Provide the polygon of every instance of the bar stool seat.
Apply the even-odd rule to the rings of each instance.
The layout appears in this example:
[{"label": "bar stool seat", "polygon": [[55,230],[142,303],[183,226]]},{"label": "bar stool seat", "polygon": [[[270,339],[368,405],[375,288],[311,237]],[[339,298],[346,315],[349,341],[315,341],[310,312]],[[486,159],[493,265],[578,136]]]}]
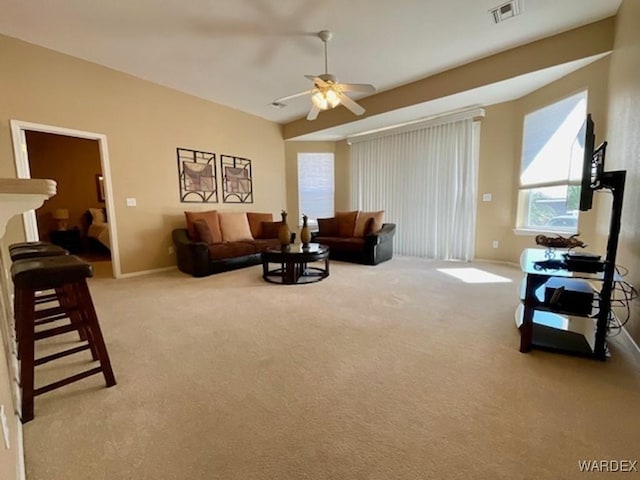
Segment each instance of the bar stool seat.
[{"label": "bar stool seat", "polygon": [[54,256],[67,255],[69,252],[62,247],[44,242],[34,242],[31,244],[18,244],[18,246],[10,246],[9,251],[10,257],[12,261],[34,258]]},{"label": "bar stool seat", "polygon": [[[58,255],[47,257],[40,257],[15,261],[10,268],[16,296],[16,326],[19,333],[18,339],[22,396],[22,423],[29,422],[34,416],[34,397],[60,387],[98,373],[103,373],[107,387],[114,386],[116,382],[86,280],[94,274],[91,265],[72,255]],[[90,348],[94,360],[99,361],[99,366],[36,389],[34,385],[35,366],[67,356]],[[41,339],[63,334],[76,330],[88,343],[35,360],[35,341]],[[55,289],[61,306],[40,310],[36,309],[35,293],[40,290]],[[69,317],[72,323],[39,331],[35,330],[36,323],[43,319],[60,319]]]},{"label": "bar stool seat", "polygon": [[52,243],[43,241],[29,241],[25,242],[19,242],[11,244],[7,247],[10,253],[13,249],[27,247],[33,247],[44,246],[53,245]]}]

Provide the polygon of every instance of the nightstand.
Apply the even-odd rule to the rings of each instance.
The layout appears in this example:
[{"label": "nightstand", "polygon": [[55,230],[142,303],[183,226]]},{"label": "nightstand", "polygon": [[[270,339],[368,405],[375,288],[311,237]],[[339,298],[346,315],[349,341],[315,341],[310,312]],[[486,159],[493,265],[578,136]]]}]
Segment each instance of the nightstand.
[{"label": "nightstand", "polygon": [[50,232],[50,242],[67,250],[73,254],[80,253],[82,249],[80,230],[76,228],[68,230],[55,230]]}]

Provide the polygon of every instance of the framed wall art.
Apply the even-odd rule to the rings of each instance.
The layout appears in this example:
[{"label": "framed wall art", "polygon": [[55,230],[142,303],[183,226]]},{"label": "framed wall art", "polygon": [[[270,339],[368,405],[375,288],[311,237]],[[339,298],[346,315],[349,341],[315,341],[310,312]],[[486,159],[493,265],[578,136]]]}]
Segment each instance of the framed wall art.
[{"label": "framed wall art", "polygon": [[222,191],[223,203],[253,203],[251,160],[244,158],[226,155],[221,155]]},{"label": "framed wall art", "polygon": [[180,201],[184,203],[218,203],[218,196],[216,174],[216,155],[213,153],[181,148],[177,148],[177,156],[179,179]]}]

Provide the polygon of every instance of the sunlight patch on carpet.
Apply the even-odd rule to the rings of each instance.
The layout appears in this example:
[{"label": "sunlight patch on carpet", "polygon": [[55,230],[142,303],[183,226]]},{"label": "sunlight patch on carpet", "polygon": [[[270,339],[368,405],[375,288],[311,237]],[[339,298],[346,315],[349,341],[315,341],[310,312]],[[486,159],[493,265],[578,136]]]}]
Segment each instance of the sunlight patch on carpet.
[{"label": "sunlight patch on carpet", "polygon": [[466,283],[471,283],[475,284],[482,283],[512,283],[511,279],[475,268],[442,268],[437,270],[442,273],[452,276]]}]

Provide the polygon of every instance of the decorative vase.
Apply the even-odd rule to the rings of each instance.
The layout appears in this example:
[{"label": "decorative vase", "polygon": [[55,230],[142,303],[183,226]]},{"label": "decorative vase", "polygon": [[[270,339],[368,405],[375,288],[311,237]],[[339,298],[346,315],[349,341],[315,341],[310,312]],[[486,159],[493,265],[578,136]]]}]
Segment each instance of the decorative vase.
[{"label": "decorative vase", "polygon": [[281,247],[285,248],[290,245],[290,238],[291,236],[289,228],[287,224],[287,215],[286,211],[282,210],[281,214],[282,218],[281,224],[278,231],[278,237]]},{"label": "decorative vase", "polygon": [[310,242],[311,242],[311,232],[308,226],[308,218],[307,216],[303,214],[302,219],[303,217],[303,223],[302,228],[300,234],[300,239],[303,246],[304,247],[308,247]]}]

